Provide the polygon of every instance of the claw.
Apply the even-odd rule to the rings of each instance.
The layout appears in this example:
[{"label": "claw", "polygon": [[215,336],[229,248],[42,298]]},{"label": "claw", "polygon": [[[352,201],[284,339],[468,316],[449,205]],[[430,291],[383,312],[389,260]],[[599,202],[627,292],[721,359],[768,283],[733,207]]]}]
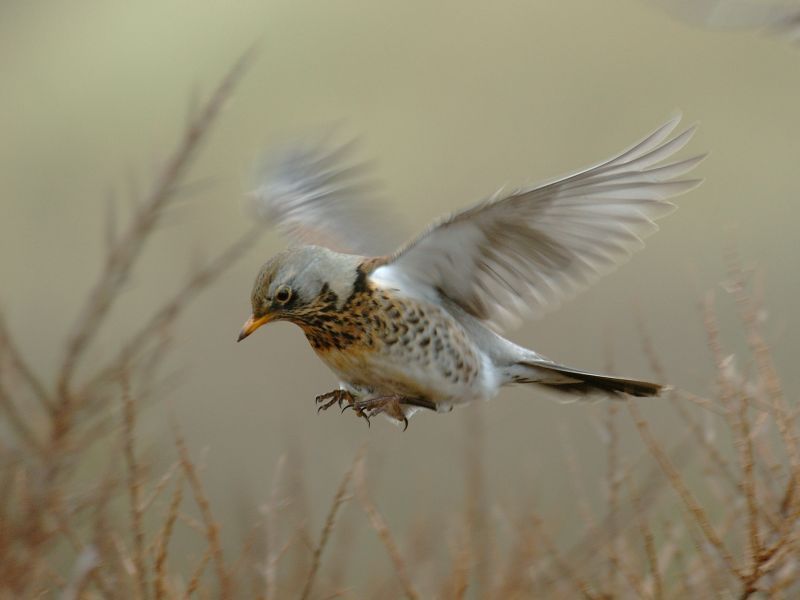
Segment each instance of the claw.
[{"label": "claw", "polygon": [[[328,393],[317,396],[315,402],[320,405],[318,408],[318,413],[322,410],[327,410],[336,403],[341,408],[344,401],[348,400],[349,404],[353,402],[352,394],[345,390],[339,389]],[[323,401],[328,400],[327,403]]]},{"label": "claw", "polygon": [[330,392],[320,395],[316,396],[315,401],[315,403],[320,403],[329,398],[336,395],[336,391],[332,391],[334,392]]},{"label": "claw", "polygon": [[318,412],[329,409],[333,404],[338,403],[342,415],[348,408],[352,408],[357,416],[366,419],[368,427],[371,427],[371,418],[382,413],[386,414],[395,420],[402,423],[404,432],[408,430],[409,422],[402,408],[403,405],[416,406],[435,410],[435,405],[431,402],[424,399],[398,396],[383,396],[360,400],[356,400],[351,393],[346,390],[340,389],[317,397],[316,402],[320,403],[330,398],[328,402],[318,407]]}]

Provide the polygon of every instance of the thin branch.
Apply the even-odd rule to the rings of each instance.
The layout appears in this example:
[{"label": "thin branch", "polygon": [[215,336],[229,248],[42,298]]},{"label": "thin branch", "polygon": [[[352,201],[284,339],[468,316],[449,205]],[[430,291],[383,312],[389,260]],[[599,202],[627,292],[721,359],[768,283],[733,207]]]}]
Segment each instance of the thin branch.
[{"label": "thin branch", "polygon": [[635,488],[633,481],[629,477],[629,491],[631,500],[645,549],[645,553],[653,579],[653,596],[655,600],[663,600],[663,584],[656,554],[654,539],[653,535],[646,518],[641,503],[641,497],[639,493]]},{"label": "thin branch", "polygon": [[220,587],[220,593],[223,598],[231,597],[231,583],[226,570],[219,534],[219,527],[213,517],[208,500],[196,471],[195,467],[190,458],[187,447],[176,422],[173,418],[172,422],[173,434],[180,458],[182,468],[192,491],[195,501],[200,509],[204,524],[206,536],[215,566]]},{"label": "thin branch", "polygon": [[271,599],[277,597],[277,565],[282,553],[277,544],[277,521],[276,516],[280,502],[278,496],[279,484],[282,479],[286,464],[287,458],[285,454],[280,456],[276,463],[272,478],[270,500],[262,509],[265,521],[265,564],[263,569],[266,598]]},{"label": "thin branch", "polygon": [[[800,449],[796,432],[790,421],[790,414],[771,355],[770,350],[761,332],[757,307],[750,296],[745,292],[745,288],[741,264],[733,250],[729,259],[729,269],[734,281],[733,294],[740,311],[740,317],[746,328],[747,339],[757,364],[759,375],[767,391],[775,416],[775,420],[784,443],[792,469],[790,477],[792,480],[800,477]],[[795,483],[790,481],[790,486]]]},{"label": "thin branch", "polygon": [[12,336],[5,321],[4,314],[0,311],[0,366],[4,353],[8,358],[11,366],[16,373],[19,374],[34,394],[34,395],[48,413],[52,411],[53,406],[49,395],[44,385],[27,363]]},{"label": "thin branch", "polygon": [[600,597],[592,591],[591,586],[582,578],[577,574],[569,561],[565,560],[545,530],[543,522],[539,516],[534,514],[532,517],[532,521],[538,533],[538,538],[545,547],[547,552],[563,575],[576,589],[586,600],[594,600]]},{"label": "thin branch", "polygon": [[706,512],[694,497],[667,455],[653,436],[646,422],[641,415],[635,402],[628,398],[627,403],[629,412],[642,439],[667,476],[667,478],[679,496],[710,544],[715,548],[730,571],[738,577],[740,574],[732,556],[709,522]]},{"label": "thin branch", "polygon": [[259,227],[254,227],[247,232],[194,274],[174,295],[171,299],[162,305],[128,342],[124,344],[115,359],[95,376],[84,389],[83,395],[89,397],[93,388],[115,377],[127,364],[131,364],[139,353],[143,351],[147,344],[177,318],[185,306],[203,289],[207,287],[254,245],[264,230]]},{"label": "thin branch", "polygon": [[142,512],[140,506],[140,494],[141,488],[140,467],[137,461],[135,451],[135,441],[136,410],[128,379],[124,378],[122,382],[123,428],[124,455],[127,468],[127,482],[130,506],[131,523],[134,545],[134,551],[133,562],[135,566],[136,583],[139,597],[146,600],[149,596],[147,584],[147,576],[145,564],[145,538],[142,521]]},{"label": "thin branch", "polygon": [[5,412],[8,424],[12,427],[24,444],[30,447],[36,454],[41,456],[44,452],[43,446],[36,435],[22,415],[20,414],[9,393],[8,394],[0,379],[0,406]]},{"label": "thin branch", "polygon": [[410,600],[418,600],[420,596],[416,591],[406,571],[405,563],[383,517],[370,498],[366,488],[365,475],[365,462],[363,458],[355,465],[354,480],[357,497],[369,520],[371,525],[386,548],[391,559],[396,573],[406,596]]},{"label": "thin branch", "polygon": [[[192,595],[198,590],[200,582],[206,567],[211,559],[214,551],[209,547],[206,547],[205,551],[195,568],[187,586],[184,596],[184,600],[189,600]],[[223,598],[227,598],[224,595]]]},{"label": "thin branch", "polygon": [[183,478],[181,477],[176,481],[174,491],[169,506],[164,524],[158,536],[157,541],[156,553],[154,567],[155,572],[154,591],[156,600],[160,600],[166,597],[167,592],[166,583],[166,562],[168,551],[169,542],[179,513],[179,509],[183,498]]},{"label": "thin branch", "polygon": [[57,379],[61,404],[69,404],[71,381],[77,366],[86,350],[97,334],[114,302],[119,296],[120,285],[127,279],[151,232],[159,220],[165,207],[172,199],[177,186],[187,170],[215,119],[250,61],[251,53],[247,52],[231,68],[196,115],[190,119],[182,137],[172,155],[168,158],[126,230],[118,236],[116,242],[108,253],[106,262],[97,282],[78,318],[67,341],[64,361]]},{"label": "thin branch", "polygon": [[301,599],[304,600],[308,598],[311,592],[315,578],[321,563],[321,556],[326,546],[333,528],[338,512],[343,503],[347,500],[346,494],[356,463],[361,459],[362,453],[360,450],[353,463],[347,471],[342,479],[335,495],[320,536],[319,542],[315,548],[312,557],[312,564],[301,595]]},{"label": "thin branch", "polygon": [[[617,402],[608,402],[607,407],[606,425],[607,443],[607,458],[606,479],[608,498],[608,510],[610,539],[608,546],[608,583],[609,587],[608,592],[612,597],[616,595],[617,573],[621,570],[618,565],[621,560],[619,549],[619,496],[620,486],[622,482],[619,471],[619,434],[616,421],[617,407]],[[610,374],[614,370],[609,369]]]}]

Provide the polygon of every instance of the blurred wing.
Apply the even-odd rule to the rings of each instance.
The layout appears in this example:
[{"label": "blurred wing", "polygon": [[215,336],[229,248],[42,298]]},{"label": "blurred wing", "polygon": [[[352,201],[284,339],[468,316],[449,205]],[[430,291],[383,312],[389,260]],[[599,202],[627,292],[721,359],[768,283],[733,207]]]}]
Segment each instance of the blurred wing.
[{"label": "blurred wing", "polygon": [[615,157],[590,168],[542,185],[491,199],[445,218],[420,237],[401,249],[374,272],[373,277],[403,284],[422,293],[443,295],[472,315],[497,327],[508,324],[522,314],[541,315],[618,265],[643,245],[641,239],[657,230],[654,220],[671,212],[675,206],[664,199],[687,191],[699,184],[701,180],[675,180],[697,165],[705,157],[701,156],[658,166],[686,145],[694,132],[694,126],[666,142],[681,117],[676,117],[638,143]]},{"label": "blurred wing", "polygon": [[348,161],[352,143],[331,150],[318,143],[295,147],[265,164],[259,175],[259,185],[250,195],[252,212],[256,218],[277,229],[294,243],[324,246],[339,252],[370,255],[386,252],[387,225],[367,199],[376,188],[366,178],[367,167]]},{"label": "blurred wing", "polygon": [[800,43],[800,3],[794,0],[654,0],[672,15],[686,22],[713,29],[762,29],[785,38],[795,43]]}]

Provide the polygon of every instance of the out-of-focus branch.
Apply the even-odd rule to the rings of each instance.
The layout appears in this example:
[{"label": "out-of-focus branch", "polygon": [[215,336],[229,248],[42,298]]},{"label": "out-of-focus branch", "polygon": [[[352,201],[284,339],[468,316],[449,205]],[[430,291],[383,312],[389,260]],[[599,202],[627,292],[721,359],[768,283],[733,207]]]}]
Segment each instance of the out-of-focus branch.
[{"label": "out-of-focus branch", "polygon": [[689,489],[673,463],[652,434],[649,427],[640,412],[635,402],[628,399],[627,406],[632,419],[641,437],[648,449],[661,467],[670,483],[681,499],[687,511],[692,517],[708,543],[715,549],[726,566],[736,577],[740,576],[740,572],[730,552],[712,526],[706,512],[699,503]]},{"label": "out-of-focus branch", "polygon": [[249,62],[252,52],[248,52],[235,63],[196,115],[190,115],[187,126],[180,141],[171,156],[167,159],[149,191],[139,205],[127,229],[118,237],[109,250],[104,267],[75,324],[66,344],[65,358],[59,373],[57,387],[60,403],[67,406],[70,402],[71,385],[76,369],[83,355],[103,324],[115,300],[119,297],[122,283],[127,279],[149,236],[161,217],[164,209],[174,197],[178,185],[221,109]]},{"label": "out-of-focus branch", "polygon": [[9,393],[8,394],[0,379],[0,407],[6,415],[7,421],[18,435],[22,441],[38,454],[42,453],[43,449],[36,435],[22,415],[20,414]]},{"label": "out-of-focus branch", "polygon": [[420,598],[412,583],[407,571],[405,562],[385,520],[371,499],[366,487],[365,474],[365,462],[363,458],[357,462],[354,472],[354,483],[358,499],[369,520],[371,526],[385,546],[393,564],[395,572],[400,582],[406,597],[410,600],[416,600]]},{"label": "out-of-focus branch", "polygon": [[318,571],[321,564],[321,556],[327,544],[336,521],[336,517],[341,507],[348,499],[347,492],[355,465],[361,459],[362,451],[356,455],[354,463],[346,472],[342,479],[335,495],[321,533],[319,542],[314,549],[312,560],[312,564],[302,592],[301,597],[304,600],[309,597]]},{"label": "out-of-focus branch", "polygon": [[203,523],[203,532],[208,543],[208,547],[215,566],[219,587],[220,597],[225,598],[231,597],[232,591],[232,584],[225,564],[219,532],[219,525],[213,517],[208,499],[198,475],[197,470],[189,455],[185,441],[178,428],[177,422],[173,420],[173,436],[179,456],[182,470],[202,515]]},{"label": "out-of-focus branch", "polygon": [[259,238],[264,229],[258,227],[254,227],[229,246],[216,257],[199,270],[176,292],[172,298],[162,305],[128,342],[122,348],[113,361],[93,377],[83,390],[81,397],[90,397],[93,389],[112,380],[129,365],[133,363],[136,358],[160,332],[176,319],[195,295],[215,281],[230,265],[237,261]]},{"label": "out-of-focus branch", "polygon": [[0,362],[5,354],[11,366],[14,370],[25,382],[45,409],[49,412],[52,408],[50,397],[45,387],[24,359],[12,337],[5,321],[4,316],[0,311]]}]

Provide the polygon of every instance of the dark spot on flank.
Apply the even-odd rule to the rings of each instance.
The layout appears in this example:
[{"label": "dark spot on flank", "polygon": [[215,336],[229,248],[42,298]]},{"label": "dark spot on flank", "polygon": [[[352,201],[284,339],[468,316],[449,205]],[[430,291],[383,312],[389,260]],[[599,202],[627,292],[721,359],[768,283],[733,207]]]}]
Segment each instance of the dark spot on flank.
[{"label": "dark spot on flank", "polygon": [[360,264],[356,269],[356,277],[354,282],[352,295],[348,299],[348,303],[355,297],[357,297],[362,294],[368,290],[367,283],[367,273]]}]

